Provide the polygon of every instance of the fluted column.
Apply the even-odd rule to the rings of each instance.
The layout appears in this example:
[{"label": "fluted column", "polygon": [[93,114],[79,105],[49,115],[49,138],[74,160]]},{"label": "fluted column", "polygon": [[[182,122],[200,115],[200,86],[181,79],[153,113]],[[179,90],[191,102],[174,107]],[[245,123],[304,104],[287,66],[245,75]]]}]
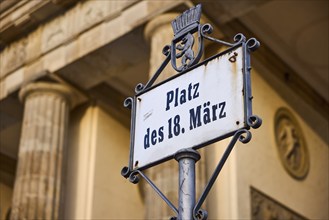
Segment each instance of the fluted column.
[{"label": "fluted column", "polygon": [[66,87],[62,85],[53,83],[38,83],[32,83],[22,88],[19,95],[21,100],[25,104],[18,158],[18,164],[14,189],[11,219],[58,219],[62,179],[62,173],[65,139],[67,129],[70,104],[71,91]]},{"label": "fluted column", "polygon": [[[162,54],[162,50],[165,45],[170,45],[174,35],[171,25],[171,21],[175,19],[179,14],[173,13],[167,13],[159,16],[150,21],[145,28],[144,34],[146,39],[150,44],[150,66],[149,77],[152,77],[155,72],[164,60],[165,56]],[[179,174],[177,161],[172,160],[159,165],[158,165],[147,170],[147,173],[154,182],[173,204],[177,207],[178,199],[178,180]],[[153,190],[153,189],[146,184],[144,184],[143,191],[144,194],[146,211],[145,216],[146,219],[168,219],[174,215],[173,211],[168,207],[165,203]],[[204,187],[205,172],[204,165],[204,155],[202,152],[201,154],[203,162],[199,161],[197,165],[196,178],[197,192],[200,192],[200,187]],[[177,73],[169,63],[157,80],[159,82]]]}]

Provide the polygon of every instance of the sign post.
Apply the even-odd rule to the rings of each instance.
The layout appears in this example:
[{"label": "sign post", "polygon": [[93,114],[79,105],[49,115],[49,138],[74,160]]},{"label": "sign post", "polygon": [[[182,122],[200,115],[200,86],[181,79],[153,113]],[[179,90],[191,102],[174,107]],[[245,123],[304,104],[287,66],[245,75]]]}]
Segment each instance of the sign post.
[{"label": "sign post", "polygon": [[[196,7],[189,9],[172,21],[174,36],[170,46],[164,46],[163,53],[166,57],[162,64],[146,85],[138,84],[135,89],[136,93],[133,98],[129,97],[125,100],[124,105],[132,110],[129,165],[121,170],[122,175],[134,183],[139,182],[139,176],[143,177],[174,212],[179,219],[207,219],[207,212],[200,209],[218,175],[235,144],[238,140],[245,144],[251,140],[250,128],[258,128],[262,122],[258,116],[252,114],[252,102],[250,72],[250,53],[259,47],[259,43],[254,37],[248,40],[241,34],[237,34],[234,38],[234,43],[225,42],[208,36],[213,31],[210,24],[200,25],[201,11],[201,4]],[[200,154],[195,150],[232,136],[231,141],[197,203],[195,205],[195,164],[200,158]],[[179,207],[178,210],[142,171],[174,158],[179,162]],[[199,63],[203,51],[205,39],[227,46],[225,51],[207,59]],[[155,85],[155,81],[169,62],[178,73],[172,77]],[[196,36],[197,38],[197,47],[193,47]],[[177,60],[180,60],[181,65],[177,65]]]},{"label": "sign post", "polygon": [[194,218],[193,214],[193,210],[195,205],[195,196],[196,192],[195,187],[195,164],[200,158],[200,154],[196,150],[190,149],[182,149],[175,154],[175,158],[179,163],[179,200],[178,219],[192,219]]}]

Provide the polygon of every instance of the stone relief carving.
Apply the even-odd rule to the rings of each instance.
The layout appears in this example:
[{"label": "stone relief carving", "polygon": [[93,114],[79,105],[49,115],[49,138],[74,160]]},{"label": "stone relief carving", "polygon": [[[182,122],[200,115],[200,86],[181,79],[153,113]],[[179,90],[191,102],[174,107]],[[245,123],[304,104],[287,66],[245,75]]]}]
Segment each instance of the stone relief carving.
[{"label": "stone relief carving", "polygon": [[288,110],[284,108],[280,108],[277,112],[275,118],[275,135],[277,146],[278,153],[281,161],[284,167],[291,176],[297,179],[301,179],[305,178],[308,172],[309,168],[309,156],[305,140],[300,127],[297,122],[297,121],[293,116]]},{"label": "stone relief carving", "polygon": [[120,14],[124,8],[128,7],[136,2],[136,0],[130,0],[108,1],[98,1],[88,0],[90,1],[86,1],[81,4],[81,11],[79,12],[81,19],[80,27],[83,29],[87,29],[96,24],[105,20],[110,20]]},{"label": "stone relief carving", "polygon": [[82,20],[83,18],[82,27],[83,25],[86,29],[87,28],[97,23],[103,19],[106,12],[108,6],[108,2],[106,1],[87,1],[82,7]]},{"label": "stone relief carving", "polygon": [[254,220],[306,220],[306,218],[300,215],[276,201],[257,190],[251,187],[250,193],[251,197],[251,219]]},{"label": "stone relief carving", "polygon": [[62,26],[62,19],[58,18],[51,23],[50,26],[44,29],[43,38],[43,52],[45,52],[59,45],[64,39],[65,35],[65,31],[63,27]]},{"label": "stone relief carving", "polygon": [[53,45],[58,44],[56,43],[60,42],[61,36],[63,33],[63,31],[59,28],[58,27],[55,31],[50,34],[49,34],[47,42],[47,48],[51,47]]},{"label": "stone relief carving", "polygon": [[85,23],[89,24],[99,21],[103,17],[103,13],[102,12],[100,9],[90,7],[86,12],[84,18]]},{"label": "stone relief carving", "polygon": [[5,71],[6,73],[11,71],[22,65],[25,62],[26,56],[27,39],[25,37],[23,40],[19,41],[11,46],[8,50],[7,54],[6,60],[5,65]]}]

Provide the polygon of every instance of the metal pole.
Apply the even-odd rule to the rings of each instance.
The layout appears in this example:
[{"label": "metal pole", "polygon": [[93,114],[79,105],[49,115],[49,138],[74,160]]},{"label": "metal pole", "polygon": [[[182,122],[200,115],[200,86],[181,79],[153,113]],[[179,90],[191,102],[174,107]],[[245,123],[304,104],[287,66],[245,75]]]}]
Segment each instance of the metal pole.
[{"label": "metal pole", "polygon": [[175,158],[179,163],[179,201],[178,216],[178,220],[194,220],[193,211],[195,204],[195,164],[200,158],[200,154],[196,150],[190,149],[184,149],[179,151],[175,154]]}]

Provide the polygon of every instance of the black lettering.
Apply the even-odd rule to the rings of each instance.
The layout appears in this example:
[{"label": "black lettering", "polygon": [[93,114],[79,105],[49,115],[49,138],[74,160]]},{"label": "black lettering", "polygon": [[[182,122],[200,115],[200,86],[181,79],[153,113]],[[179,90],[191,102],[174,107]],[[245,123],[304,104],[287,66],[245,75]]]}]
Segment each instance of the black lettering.
[{"label": "black lettering", "polygon": [[188,87],[188,99],[189,101],[192,100],[192,84],[190,83]]},{"label": "black lettering", "polygon": [[[200,83],[194,83],[196,84],[189,83],[187,88],[184,89],[176,88],[175,89],[168,92],[167,91],[166,104],[166,111],[170,110],[171,107],[176,107],[185,103],[188,101],[192,101],[191,100],[199,97],[199,91],[198,91]],[[171,105],[174,104],[174,106]]]},{"label": "black lettering", "polygon": [[210,113],[210,108],[208,107],[210,104],[209,100],[207,103],[204,103],[204,107],[203,114],[204,112],[203,117],[203,123],[206,124],[211,122]]},{"label": "black lettering", "polygon": [[178,96],[179,88],[176,88],[175,93],[175,106],[174,104],[175,107],[178,106]]},{"label": "black lettering", "polygon": [[151,136],[151,141],[152,145],[155,145],[157,142],[157,138],[156,140],[157,134],[156,130],[153,130]]},{"label": "black lettering", "polygon": [[171,139],[173,137],[172,130],[172,118],[169,118],[168,123],[168,139]]},{"label": "black lettering", "polygon": [[180,97],[180,104],[184,104],[186,101],[186,91],[184,88],[181,92]]},{"label": "black lettering", "polygon": [[193,99],[197,98],[198,96],[199,98],[199,91],[198,93],[199,83],[196,84],[195,83],[193,87],[194,89]]},{"label": "black lettering", "polygon": [[164,139],[164,132],[163,134],[164,127],[162,127],[164,126],[160,127],[158,132],[159,136],[158,140],[160,144]]},{"label": "black lettering", "polygon": [[180,116],[178,115],[177,114],[174,118],[174,124],[173,131],[175,136],[178,136],[180,133]]},{"label": "black lettering", "polygon": [[219,117],[220,118],[222,118],[226,117],[226,112],[224,112],[224,109],[226,105],[226,102],[220,102],[222,103],[218,103],[220,104],[218,105],[220,110]]},{"label": "black lettering", "polygon": [[173,91],[169,91],[168,93],[167,91],[167,99],[166,106],[166,110],[167,112],[170,108],[170,104],[173,100],[174,96],[174,92]]},{"label": "black lettering", "polygon": [[217,108],[217,104],[215,105],[213,105],[212,108],[212,114],[213,116],[212,121],[218,120],[217,119],[216,112]]},{"label": "black lettering", "polygon": [[146,135],[144,137],[144,149],[146,149],[150,147],[149,142],[149,134],[150,128],[148,128],[147,131]]},{"label": "black lettering", "polygon": [[200,105],[196,107],[196,112],[194,108],[193,108],[189,110],[190,114],[190,130],[191,130],[197,127],[201,126],[201,119],[200,117],[201,113],[200,115],[201,109],[201,105]]}]

